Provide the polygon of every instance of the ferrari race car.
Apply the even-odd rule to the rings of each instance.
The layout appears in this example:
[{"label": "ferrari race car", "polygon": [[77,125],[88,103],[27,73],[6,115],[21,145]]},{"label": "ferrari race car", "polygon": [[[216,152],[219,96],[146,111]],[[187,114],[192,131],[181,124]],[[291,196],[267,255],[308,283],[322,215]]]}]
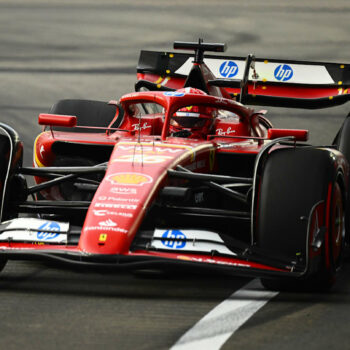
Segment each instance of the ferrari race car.
[{"label": "ferrari race car", "polygon": [[[136,91],[109,102],[82,100],[61,100],[47,113],[39,115],[39,124],[45,126],[34,142],[34,167],[22,167],[22,145],[15,130],[1,123],[0,148],[1,208],[0,260],[3,268],[9,259],[30,259],[53,260],[76,265],[139,269],[166,269],[180,268],[209,271],[221,271],[228,274],[260,277],[265,287],[274,289],[293,288],[329,288],[333,283],[349,237],[349,196],[350,118],[346,118],[331,146],[317,147],[307,144],[308,130],[275,129],[264,115],[266,111],[255,111],[246,105],[322,108],[342,104],[349,100],[350,65],[342,64],[258,59],[251,55],[246,58],[204,54],[205,51],[225,52],[225,44],[204,43],[200,39],[197,43],[175,42],[174,48],[195,51],[187,53],[142,51],[137,69]],[[27,185],[27,176],[34,176],[35,185]]]}]

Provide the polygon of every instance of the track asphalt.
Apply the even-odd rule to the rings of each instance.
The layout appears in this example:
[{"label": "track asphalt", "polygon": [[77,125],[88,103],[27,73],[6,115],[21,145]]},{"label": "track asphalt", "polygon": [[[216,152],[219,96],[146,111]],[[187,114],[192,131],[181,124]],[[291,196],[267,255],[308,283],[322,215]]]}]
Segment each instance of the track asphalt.
[{"label": "track asphalt", "polygon": [[[25,164],[30,165],[33,140],[40,129],[36,122],[38,114],[47,111],[58,99],[77,98],[104,100],[114,99],[133,90],[139,49],[171,50],[173,40],[193,41],[201,37],[210,42],[227,42],[227,55],[246,55],[252,52],[258,57],[274,57],[321,61],[350,62],[349,16],[350,4],[347,0],[280,1],[274,0],[222,1],[196,0],[95,1],[91,0],[62,1],[0,0],[0,119],[17,129],[25,145]],[[33,262],[10,262],[0,275],[0,349],[167,349],[174,345],[182,336],[215,307],[249,282],[249,279],[212,276],[177,274],[140,276],[127,273],[112,274],[102,271],[79,271]],[[227,340],[222,349],[268,350],[315,349],[350,349],[349,321],[350,307],[350,264],[346,262],[334,291],[329,294],[303,294],[281,293],[265,305]],[[268,116],[277,127],[310,128],[312,144],[330,144],[350,106],[341,106],[332,109],[316,111],[269,109]]]}]

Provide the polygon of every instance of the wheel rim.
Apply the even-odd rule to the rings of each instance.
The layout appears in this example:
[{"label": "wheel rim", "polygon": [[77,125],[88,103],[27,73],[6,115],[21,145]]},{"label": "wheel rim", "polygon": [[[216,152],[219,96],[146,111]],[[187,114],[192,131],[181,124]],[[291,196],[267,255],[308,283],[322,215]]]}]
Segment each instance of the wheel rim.
[{"label": "wheel rim", "polygon": [[342,256],[342,253],[345,240],[345,217],[341,192],[340,186],[337,182],[334,187],[334,191],[332,207],[331,214],[331,226],[330,239],[332,258],[333,263],[335,268],[339,267]]}]

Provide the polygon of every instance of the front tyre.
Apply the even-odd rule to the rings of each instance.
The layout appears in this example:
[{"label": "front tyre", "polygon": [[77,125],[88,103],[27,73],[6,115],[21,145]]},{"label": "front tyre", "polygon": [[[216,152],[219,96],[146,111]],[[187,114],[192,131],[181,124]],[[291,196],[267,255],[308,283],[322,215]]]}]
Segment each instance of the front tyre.
[{"label": "front tyre", "polygon": [[278,257],[290,264],[296,261],[303,276],[298,279],[294,278],[262,279],[262,283],[266,288],[276,290],[309,291],[329,289],[334,283],[336,273],[341,264],[345,239],[344,215],[345,205],[345,188],[343,178],[343,169],[340,165],[338,155],[327,149],[309,147],[282,149],[273,152],[269,155],[262,171],[259,187],[256,222],[256,236],[257,246],[269,256]]},{"label": "front tyre", "polygon": [[318,291],[327,291],[331,289],[336,280],[336,275],[341,266],[345,243],[345,226],[344,199],[339,182],[335,182],[334,186],[330,186],[326,211],[325,223],[327,226],[327,232],[321,250],[321,257],[316,272],[309,276],[308,278],[295,280],[291,279],[261,279],[261,282],[265,288],[272,290],[293,291],[311,292]]},{"label": "front tyre", "polygon": [[341,267],[345,243],[345,225],[344,198],[343,198],[340,184],[337,182],[333,185],[332,192],[329,194],[330,202],[326,220],[328,224],[328,230],[322,251],[322,258],[320,267],[315,277],[315,285],[320,290],[329,290],[334,285],[336,278],[336,273]]}]

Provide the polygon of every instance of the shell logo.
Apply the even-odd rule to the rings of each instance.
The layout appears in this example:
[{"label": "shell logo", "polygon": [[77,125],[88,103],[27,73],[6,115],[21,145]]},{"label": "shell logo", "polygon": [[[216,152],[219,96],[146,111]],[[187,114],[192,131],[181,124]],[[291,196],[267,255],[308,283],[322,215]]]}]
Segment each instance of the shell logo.
[{"label": "shell logo", "polygon": [[139,173],[117,173],[110,175],[107,177],[107,181],[109,181],[113,184],[118,185],[128,185],[141,186],[147,183],[152,183],[153,181],[152,177],[148,175],[143,174]]}]

